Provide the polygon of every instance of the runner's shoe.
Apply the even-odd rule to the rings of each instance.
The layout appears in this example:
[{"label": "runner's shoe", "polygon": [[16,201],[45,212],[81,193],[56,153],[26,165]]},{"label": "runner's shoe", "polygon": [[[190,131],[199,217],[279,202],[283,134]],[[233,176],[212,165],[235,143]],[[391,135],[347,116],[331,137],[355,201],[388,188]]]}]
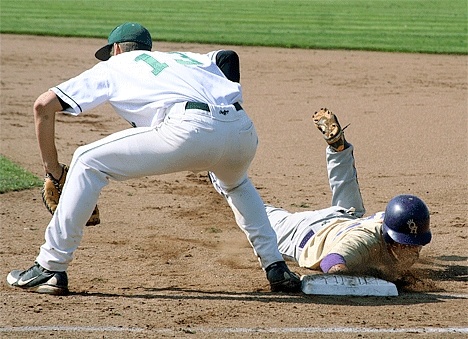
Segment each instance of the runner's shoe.
[{"label": "runner's shoe", "polygon": [[343,151],[346,147],[346,143],[343,131],[347,126],[342,129],[340,125],[336,116],[326,108],[323,108],[319,111],[314,113],[313,117],[312,117],[315,125],[322,133],[324,138],[329,145],[336,151]]},{"label": "runner's shoe", "polygon": [[270,265],[266,268],[266,272],[267,278],[270,283],[271,291],[274,292],[301,292],[301,281],[299,276],[295,273],[291,272],[284,261],[280,261]]},{"label": "runner's shoe", "polygon": [[18,270],[14,270],[9,273],[7,277],[7,282],[11,287],[15,287],[34,292],[55,295],[64,295],[68,294],[68,278],[66,272],[58,272],[46,270],[37,263],[35,263],[32,267],[24,271]]}]

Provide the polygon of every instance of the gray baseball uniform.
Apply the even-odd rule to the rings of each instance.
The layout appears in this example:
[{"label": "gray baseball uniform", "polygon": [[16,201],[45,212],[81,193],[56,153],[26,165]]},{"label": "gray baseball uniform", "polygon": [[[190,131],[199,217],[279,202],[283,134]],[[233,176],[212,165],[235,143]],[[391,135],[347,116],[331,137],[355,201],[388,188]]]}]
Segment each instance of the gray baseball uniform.
[{"label": "gray baseball uniform", "polygon": [[287,258],[297,261],[301,267],[307,267],[313,269],[320,269],[326,273],[335,264],[345,264],[350,271],[358,273],[371,274],[378,272],[381,277],[393,281],[397,276],[397,270],[398,262],[389,252],[382,236],[382,224],[384,213],[381,212],[366,218],[362,218],[365,212],[357,178],[357,173],[354,165],[353,146],[349,143],[347,148],[340,152],[335,152],[328,146],[326,153],[329,181],[332,192],[332,206],[321,210],[292,213],[280,208],[266,205],[267,214],[276,233],[280,252]]}]

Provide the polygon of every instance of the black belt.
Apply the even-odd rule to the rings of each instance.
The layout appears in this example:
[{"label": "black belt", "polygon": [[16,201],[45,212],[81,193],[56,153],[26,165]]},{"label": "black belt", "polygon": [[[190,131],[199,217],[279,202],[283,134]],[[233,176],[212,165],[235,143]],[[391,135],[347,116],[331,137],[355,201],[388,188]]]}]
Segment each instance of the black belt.
[{"label": "black belt", "polygon": [[[187,102],[185,106],[185,109],[196,109],[205,111],[210,112],[210,110],[209,105],[205,103],[195,102]],[[242,110],[243,110],[242,106],[237,102],[233,104],[237,111]]]}]

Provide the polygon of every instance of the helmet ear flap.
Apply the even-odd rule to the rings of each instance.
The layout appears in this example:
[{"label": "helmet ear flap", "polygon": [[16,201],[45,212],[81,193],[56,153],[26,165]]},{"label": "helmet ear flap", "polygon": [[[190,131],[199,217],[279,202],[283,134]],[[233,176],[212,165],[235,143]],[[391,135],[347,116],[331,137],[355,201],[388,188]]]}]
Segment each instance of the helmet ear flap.
[{"label": "helmet ear flap", "polygon": [[395,242],[390,236],[388,233],[388,228],[384,223],[382,228],[383,232],[383,235],[385,242],[386,243],[390,245],[395,243]]},{"label": "helmet ear flap", "polygon": [[407,245],[426,245],[431,241],[432,235],[430,229],[430,218],[429,211],[425,203],[417,197],[412,195],[398,195],[389,201],[386,208],[382,228],[384,238],[388,243],[395,242]]}]

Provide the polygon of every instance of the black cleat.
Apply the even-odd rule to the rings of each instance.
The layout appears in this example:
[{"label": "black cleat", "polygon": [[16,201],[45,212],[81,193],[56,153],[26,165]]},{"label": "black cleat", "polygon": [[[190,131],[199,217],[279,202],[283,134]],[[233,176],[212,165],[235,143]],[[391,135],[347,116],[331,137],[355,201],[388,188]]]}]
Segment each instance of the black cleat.
[{"label": "black cleat", "polygon": [[266,272],[267,278],[270,283],[271,291],[274,292],[301,292],[301,281],[299,276],[295,273],[291,272],[284,261],[280,261],[272,264],[266,268]]},{"label": "black cleat", "polygon": [[9,273],[7,277],[7,282],[9,286],[14,287],[22,288],[22,289],[39,293],[55,295],[64,295],[68,294],[68,278],[66,272],[60,272],[50,271],[45,269],[36,262],[35,265],[28,269],[23,271],[19,270],[14,270]]}]

